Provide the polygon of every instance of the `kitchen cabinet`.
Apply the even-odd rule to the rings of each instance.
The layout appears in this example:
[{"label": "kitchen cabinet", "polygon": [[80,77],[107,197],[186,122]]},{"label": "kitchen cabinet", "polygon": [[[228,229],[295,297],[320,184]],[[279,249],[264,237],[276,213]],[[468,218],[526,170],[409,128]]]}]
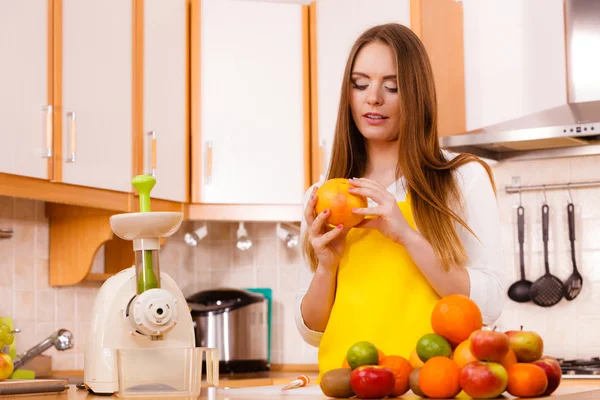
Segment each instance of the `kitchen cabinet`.
[{"label": "kitchen cabinet", "polygon": [[301,205],[309,178],[309,146],[308,7],[296,4],[254,1],[214,0],[192,2],[195,8],[192,18],[192,112],[192,173],[193,203],[231,205]]},{"label": "kitchen cabinet", "polygon": [[0,172],[17,175],[43,179],[49,179],[49,157],[53,155],[52,137],[52,105],[49,99],[48,57],[49,51],[48,47],[49,35],[48,0],[21,1],[17,0],[0,0],[0,49],[1,61],[0,86],[1,90],[0,103]]},{"label": "kitchen cabinet", "polygon": [[70,184],[130,193],[133,163],[132,106],[133,9],[131,1],[115,0],[94,1],[62,0],[62,75],[62,102],[61,106],[62,134],[62,182]]},{"label": "kitchen cabinet", "polygon": [[313,165],[313,184],[322,179],[327,172],[333,141],[334,132],[337,118],[343,73],[349,53],[354,42],[363,31],[375,25],[386,23],[393,21],[410,27],[411,12],[409,0],[379,0],[375,1],[353,0],[328,0],[315,2],[316,32],[316,92],[318,104],[317,109],[318,120],[317,125],[317,135],[312,138],[317,142],[318,150],[314,155],[316,161]]},{"label": "kitchen cabinet", "polygon": [[428,1],[418,0],[379,0],[375,1],[355,0],[322,0],[311,4],[311,90],[312,94],[311,109],[312,130],[311,135],[312,166],[311,183],[316,183],[327,174],[338,110],[342,79],[345,65],[353,44],[363,31],[375,25],[394,22],[410,27],[424,44],[431,63],[435,82],[438,107],[438,134],[442,136],[464,132],[465,96],[464,83],[463,38],[463,15],[462,4],[453,0]]},{"label": "kitchen cabinet", "polygon": [[158,182],[152,192],[154,198],[183,202],[187,202],[188,172],[188,155],[187,92],[186,87],[188,83],[187,62],[187,0],[145,0],[143,6],[143,173],[153,173]]},{"label": "kitchen cabinet", "polygon": [[482,2],[477,0],[463,0],[464,16],[465,85],[466,89],[466,129],[472,130],[566,103],[566,73],[563,0],[531,0],[527,2],[495,0]]}]

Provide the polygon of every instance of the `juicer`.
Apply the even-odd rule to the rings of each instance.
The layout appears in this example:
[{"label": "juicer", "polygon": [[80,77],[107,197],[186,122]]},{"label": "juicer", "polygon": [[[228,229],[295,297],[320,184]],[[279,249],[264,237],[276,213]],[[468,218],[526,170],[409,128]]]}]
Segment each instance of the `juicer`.
[{"label": "juicer", "polygon": [[[160,272],[159,263],[160,238],[166,238],[174,234],[181,225],[183,216],[181,212],[150,212],[150,192],[156,182],[152,175],[135,176],[132,183],[139,194],[140,212],[114,215],[110,217],[110,227],[119,238],[132,241],[135,254],[135,265],[120,272],[106,280],[99,290],[93,307],[90,327],[84,353],[84,386],[93,393],[108,394],[123,392],[123,358],[118,356],[127,350],[130,358],[132,353],[144,367],[142,371],[132,370],[125,373],[130,375],[146,374],[153,369],[169,371],[181,366],[171,364],[190,362],[182,358],[178,360],[169,355],[178,354],[177,349],[195,349],[195,341],[193,321],[185,298],[175,281],[166,273]],[[135,349],[146,349],[137,354]]]}]

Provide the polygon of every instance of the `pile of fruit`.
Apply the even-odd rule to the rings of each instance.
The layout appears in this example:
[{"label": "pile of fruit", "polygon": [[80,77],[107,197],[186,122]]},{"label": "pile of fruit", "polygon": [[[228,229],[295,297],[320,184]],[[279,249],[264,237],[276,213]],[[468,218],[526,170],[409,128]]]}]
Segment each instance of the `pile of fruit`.
[{"label": "pile of fruit", "polygon": [[555,358],[543,355],[544,342],[538,333],[523,330],[502,332],[483,327],[481,312],[475,303],[466,296],[450,295],[439,300],[431,314],[431,325],[434,332],[423,335],[417,342],[414,350],[408,359],[398,355],[386,355],[372,343],[365,341],[358,342],[351,346],[339,369],[330,370],[323,374],[320,384],[324,394],[329,397],[340,398],[358,397],[364,399],[369,399],[401,396],[410,390],[418,396],[432,398],[453,398],[461,393],[474,399],[487,399],[499,397],[505,392],[517,397],[550,396],[560,385],[562,375],[560,365]]},{"label": "pile of fruit", "polygon": [[11,345],[14,341],[14,337],[11,331],[9,326],[4,323],[0,325],[0,381],[1,381],[9,377],[12,373],[14,368],[12,360],[9,355],[3,352],[4,347],[7,345]]}]

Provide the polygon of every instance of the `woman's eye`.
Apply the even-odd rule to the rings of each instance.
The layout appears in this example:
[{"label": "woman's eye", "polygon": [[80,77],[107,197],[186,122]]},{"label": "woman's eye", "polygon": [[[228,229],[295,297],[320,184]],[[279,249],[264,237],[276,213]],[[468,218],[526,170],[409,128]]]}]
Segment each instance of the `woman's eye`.
[{"label": "woman's eye", "polygon": [[360,85],[355,82],[353,82],[353,87],[359,90],[364,90],[366,89],[368,85],[364,84],[366,85]]},{"label": "woman's eye", "polygon": [[398,89],[396,88],[390,88],[386,87],[387,90],[393,93],[397,93],[398,91]]}]

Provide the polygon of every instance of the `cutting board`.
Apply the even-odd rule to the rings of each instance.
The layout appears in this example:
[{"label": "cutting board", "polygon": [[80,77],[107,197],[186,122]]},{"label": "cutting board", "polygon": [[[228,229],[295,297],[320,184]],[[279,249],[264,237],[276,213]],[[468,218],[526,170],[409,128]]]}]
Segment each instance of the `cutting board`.
[{"label": "cutting board", "polygon": [[39,379],[19,380],[7,379],[0,382],[0,396],[10,395],[31,394],[44,394],[61,392],[68,389],[68,381],[65,379]]}]

